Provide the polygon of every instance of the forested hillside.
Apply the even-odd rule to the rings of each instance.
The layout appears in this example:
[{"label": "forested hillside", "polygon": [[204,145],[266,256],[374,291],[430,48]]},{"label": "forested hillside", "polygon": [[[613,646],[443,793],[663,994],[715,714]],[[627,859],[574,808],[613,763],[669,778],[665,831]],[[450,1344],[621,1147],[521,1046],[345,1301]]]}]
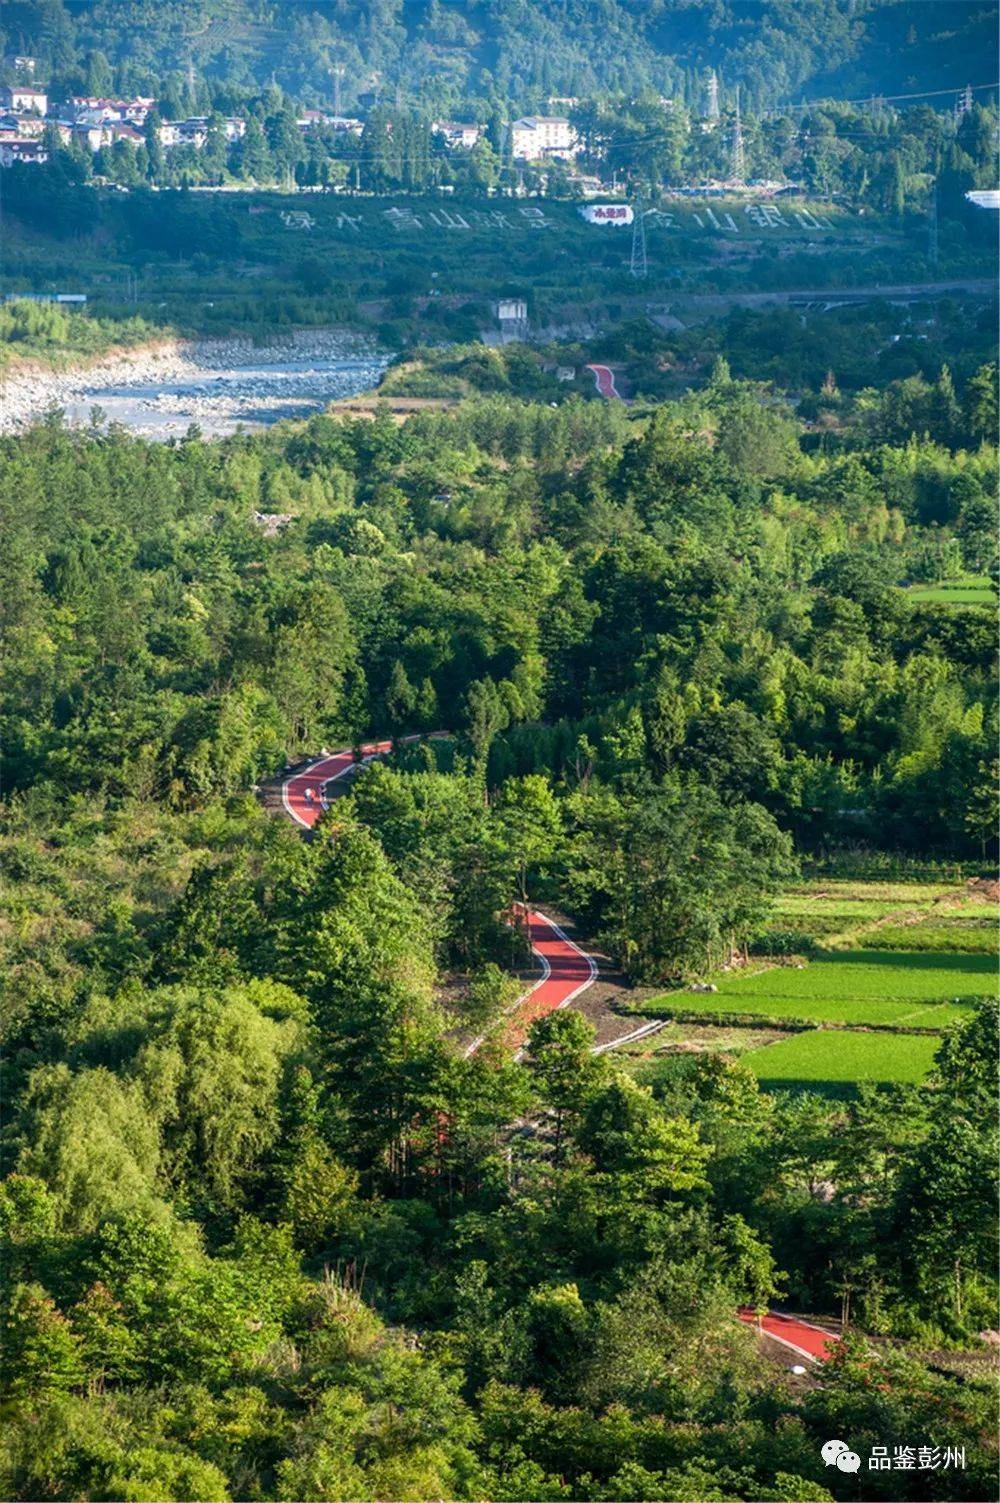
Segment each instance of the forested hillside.
[{"label": "forested hillside", "polygon": [[330,98],[330,66],[345,64],[345,101],[376,88],[445,111],[460,101],[511,102],[519,109],[543,102],[546,96],[651,89],[695,104],[702,100],[706,68],[716,68],[725,84],[742,83],[745,105],[755,109],[823,94],[853,97],[988,84],[995,78],[996,8],[982,0],[754,0],[651,0],[572,0],[555,8],[541,0],[363,0],[335,6],[312,0],[9,0],[0,16],[4,52],[37,54],[53,77],[94,95],[118,88],[161,94],[165,87],[184,88],[189,59],[213,85],[255,91],[271,79],[298,95]]},{"label": "forested hillside", "polygon": [[[964,1466],[871,1474],[870,1498],[982,1499],[992,1487],[994,1408],[976,1366],[956,1381],[940,1351],[994,1324],[995,998],[954,1006],[927,1086],[862,1087],[845,1100],[767,1090],[727,1055],[679,1055],[648,1089],[592,1047],[593,1029],[571,1008],[535,1022],[525,1059],[514,1060],[498,1026],[525,954],[503,914],[524,894],[566,907],[632,979],[681,984],[761,939],[779,889],[817,853],[859,849],[979,869],[995,831],[994,608],[921,599],[907,587],[927,569],[988,571],[993,561],[995,369],[871,391],[865,419],[828,450],[806,453],[782,392],[733,378],[722,361],[705,390],[633,418],[621,404],[480,398],[446,414],[347,423],[329,415],[219,442],[144,443],[117,429],[67,432],[56,415],[3,444],[2,725],[5,753],[0,930],[9,1015],[4,1077],[4,1496],[29,1499],[775,1499],[855,1498],[855,1479],[823,1467],[825,1440],[965,1447]],[[416,737],[356,780],[307,841],[255,791],[295,756],[372,733]],[[879,1345],[851,1337],[805,1388],[761,1356],[733,1311],[778,1297],[804,1310],[846,1309]],[[459,1045],[475,1031],[488,1039],[470,1058]]]}]

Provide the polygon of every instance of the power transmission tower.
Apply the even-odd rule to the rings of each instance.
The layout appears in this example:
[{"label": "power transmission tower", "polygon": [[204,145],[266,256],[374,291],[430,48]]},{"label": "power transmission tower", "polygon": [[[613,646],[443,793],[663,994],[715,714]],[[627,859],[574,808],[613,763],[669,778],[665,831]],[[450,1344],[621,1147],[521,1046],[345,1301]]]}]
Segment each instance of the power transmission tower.
[{"label": "power transmission tower", "polygon": [[929,218],[929,232],[928,255],[931,266],[937,266],[939,257],[938,212],[938,202],[937,181],[935,177],[930,199]]},{"label": "power transmission tower", "polygon": [[341,91],[342,81],[346,73],[346,64],[339,63],[330,68],[330,72],[334,81],[334,113],[339,118],[342,113],[342,102]]},{"label": "power transmission tower", "polygon": [[740,88],[737,84],[735,102],[735,118],[732,153],[731,176],[736,183],[743,183],[745,178],[745,156],[740,107]]},{"label": "power transmission tower", "polygon": [[630,264],[630,275],[636,279],[645,279],[648,274],[647,252],[641,191],[636,198],[633,211],[633,229]]},{"label": "power transmission tower", "polygon": [[955,114],[956,120],[960,120],[963,116],[971,111],[973,107],[973,95],[971,86],[967,85],[963,91],[958,95],[955,106]]},{"label": "power transmission tower", "polygon": [[719,92],[719,81],[714,68],[708,77],[707,94],[706,119],[713,121],[718,121],[720,117]]}]

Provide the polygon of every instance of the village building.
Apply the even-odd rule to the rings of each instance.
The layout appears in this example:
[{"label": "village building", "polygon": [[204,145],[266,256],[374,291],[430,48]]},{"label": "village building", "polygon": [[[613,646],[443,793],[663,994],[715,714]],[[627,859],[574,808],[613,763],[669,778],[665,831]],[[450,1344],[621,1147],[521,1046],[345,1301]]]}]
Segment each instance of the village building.
[{"label": "village building", "polygon": [[0,167],[9,168],[16,163],[31,164],[42,164],[48,159],[48,153],[39,141],[18,138],[6,139],[0,136]]},{"label": "village building", "polygon": [[512,154],[515,160],[530,161],[539,161],[552,158],[570,161],[574,160],[579,148],[577,134],[567,117],[557,116],[528,116],[514,121],[510,127]]},{"label": "village building", "polygon": [[17,113],[4,114],[0,122],[0,127],[7,131],[11,131],[18,136],[25,139],[37,139],[41,137],[45,130],[47,122],[39,116],[33,114]]},{"label": "village building", "polygon": [[471,149],[476,145],[481,133],[480,125],[443,120],[438,120],[433,122],[431,127],[432,133],[443,137],[449,149]]},{"label": "village building", "polygon": [[104,121],[127,121],[135,125],[143,125],[147,115],[156,102],[154,98],[138,96],[127,100],[90,96],[72,96],[69,102],[69,115],[72,120],[87,124],[94,124]]},{"label": "village building", "polygon": [[298,127],[303,131],[324,128],[361,135],[365,125],[362,119],[337,115],[319,109],[305,109],[297,118]]},{"label": "village building", "polygon": [[81,123],[74,124],[72,128],[72,138],[93,153],[112,143],[111,122],[93,124]]},{"label": "village building", "polygon": [[22,84],[14,84],[0,87],[0,107],[18,112],[28,112],[43,116],[48,112],[48,96],[45,90]]},{"label": "village building", "polygon": [[144,134],[134,125],[128,122],[109,122],[108,127],[112,143],[122,140],[127,141],[136,146],[145,144]]}]

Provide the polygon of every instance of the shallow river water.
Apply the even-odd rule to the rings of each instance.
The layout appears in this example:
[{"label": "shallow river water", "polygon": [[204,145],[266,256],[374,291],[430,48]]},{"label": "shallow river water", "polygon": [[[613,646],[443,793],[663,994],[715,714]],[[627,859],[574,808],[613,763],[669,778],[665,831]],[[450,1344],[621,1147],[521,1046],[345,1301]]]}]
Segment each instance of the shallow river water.
[{"label": "shallow river water", "polygon": [[193,422],[209,437],[231,432],[238,426],[268,425],[281,418],[300,417],[321,409],[331,400],[360,393],[375,385],[383,367],[367,359],[343,359],[326,362],[290,361],[282,365],[258,362],[221,371],[196,369],[178,379],[142,384],[95,384],[62,403],[68,422],[89,422],[95,405],[103,411],[103,421],[121,423],[151,438],[182,436]]},{"label": "shallow river water", "polygon": [[165,350],[132,352],[84,370],[35,374],[7,380],[0,426],[8,431],[23,427],[52,407],[60,408],[69,424],[89,424],[96,415],[101,426],[114,422],[152,439],[179,438],[195,423],[206,437],[222,436],[240,427],[256,427],[321,410],[331,401],[375,388],[388,360],[348,334],[317,331],[257,351],[243,341],[205,341]]}]

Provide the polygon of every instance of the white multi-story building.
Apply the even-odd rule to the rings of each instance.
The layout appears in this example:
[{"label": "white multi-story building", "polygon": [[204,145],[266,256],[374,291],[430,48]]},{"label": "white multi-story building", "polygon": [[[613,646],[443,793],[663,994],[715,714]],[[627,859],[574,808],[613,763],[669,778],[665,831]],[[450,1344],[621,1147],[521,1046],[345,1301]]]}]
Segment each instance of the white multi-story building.
[{"label": "white multi-story building", "polygon": [[15,84],[0,88],[0,106],[15,111],[32,112],[42,116],[46,114],[48,109],[48,97],[46,91],[25,85]]},{"label": "white multi-story building", "polygon": [[351,133],[360,136],[364,128],[364,121],[354,117],[339,116],[320,109],[305,109],[296,121],[300,129],[307,130],[329,128],[335,131]]},{"label": "white multi-story building", "polygon": [[77,125],[84,126],[96,126],[113,123],[121,123],[122,117],[119,111],[107,105],[100,106],[80,106],[74,108],[74,120]]},{"label": "white multi-story building", "polygon": [[8,128],[12,129],[20,138],[40,138],[46,129],[46,121],[34,114],[12,113],[5,117]]},{"label": "white multi-story building", "polygon": [[126,121],[135,125],[142,125],[155,102],[155,98],[138,96],[130,99],[115,99],[93,96],[73,96],[69,102],[69,111],[72,118],[78,122],[91,125],[109,121]]},{"label": "white multi-story building", "polygon": [[432,123],[432,132],[443,137],[449,148],[471,149],[475,146],[481,133],[479,125],[443,120],[437,120]]},{"label": "white multi-story building", "polygon": [[12,139],[0,139],[0,166],[11,167],[16,163],[41,164],[47,160],[48,153],[38,140]]},{"label": "white multi-story building", "polygon": [[515,160],[538,161],[547,158],[558,158],[569,161],[574,159],[579,149],[577,134],[567,117],[558,116],[530,116],[514,121],[511,126],[511,136],[512,154]]},{"label": "white multi-story building", "polygon": [[105,121],[97,124],[77,123],[73,125],[73,137],[93,153],[112,143],[112,122]]}]

